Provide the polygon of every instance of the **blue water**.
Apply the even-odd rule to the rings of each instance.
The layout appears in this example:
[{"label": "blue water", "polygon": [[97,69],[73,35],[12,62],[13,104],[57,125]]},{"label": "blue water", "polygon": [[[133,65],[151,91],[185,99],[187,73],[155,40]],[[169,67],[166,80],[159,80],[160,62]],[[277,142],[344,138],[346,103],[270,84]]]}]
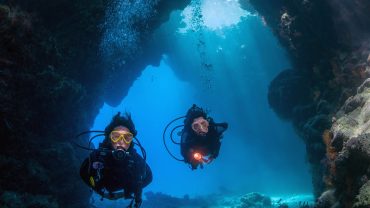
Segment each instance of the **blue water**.
[{"label": "blue water", "polygon": [[[286,123],[278,119],[268,104],[267,97],[269,83],[280,71],[291,67],[285,53],[269,29],[264,25],[259,16],[245,16],[237,25],[217,30],[205,29],[202,37],[196,32],[177,33],[179,28],[184,27],[180,10],[172,14],[170,20],[161,26],[153,35],[152,46],[170,43],[171,50],[163,56],[159,67],[148,66],[133,84],[128,94],[116,108],[104,104],[91,129],[103,129],[117,112],[130,112],[138,130],[138,136],[147,152],[147,161],[153,172],[153,181],[144,191],[161,192],[180,197],[186,194],[192,196],[216,193],[226,189],[238,194],[248,193],[253,191],[275,196],[311,193],[312,189],[308,165],[305,160],[305,146],[295,133],[290,123]],[[225,133],[219,156],[214,162],[203,169],[191,171],[187,165],[171,158],[164,148],[162,134],[167,123],[178,116],[182,116],[193,103],[208,109],[216,122],[229,122],[229,128]],[[199,50],[196,45],[200,38],[206,43],[202,50],[206,53],[205,61],[213,65],[209,71],[200,67]],[[172,145],[170,150],[180,157],[178,146]]]}]

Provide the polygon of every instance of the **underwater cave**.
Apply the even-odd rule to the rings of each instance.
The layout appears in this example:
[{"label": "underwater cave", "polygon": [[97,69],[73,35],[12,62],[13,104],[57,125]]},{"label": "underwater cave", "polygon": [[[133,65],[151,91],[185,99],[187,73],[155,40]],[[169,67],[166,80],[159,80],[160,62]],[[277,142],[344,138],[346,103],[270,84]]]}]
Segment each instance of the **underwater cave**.
[{"label": "underwater cave", "polygon": [[[1,135],[0,166],[3,171],[0,178],[0,206],[5,208],[58,207],[123,207],[130,206],[147,208],[186,207],[233,208],[293,207],[302,208],[366,208],[370,207],[370,26],[370,3],[365,0],[348,1],[316,0],[180,0],[83,0],[69,1],[2,0],[0,4],[0,46]],[[136,130],[129,129],[134,148],[149,166],[153,176],[151,183],[143,188],[139,203],[135,193],[133,199],[109,199],[111,192],[103,199],[96,190],[100,183],[100,168],[92,167],[98,173],[90,177],[88,187],[80,177],[81,162],[91,159],[100,150],[106,140],[116,142],[106,127],[118,112],[131,114]],[[228,127],[221,137],[221,145],[218,156],[212,162],[194,170],[181,160],[182,136],[185,130],[179,131],[176,125],[182,125],[185,120],[177,120],[171,127],[174,138],[164,131],[167,124],[186,113],[193,104],[200,106],[217,122],[227,122]],[[128,143],[125,132],[117,141]],[[114,159],[119,149],[107,151]]]}]

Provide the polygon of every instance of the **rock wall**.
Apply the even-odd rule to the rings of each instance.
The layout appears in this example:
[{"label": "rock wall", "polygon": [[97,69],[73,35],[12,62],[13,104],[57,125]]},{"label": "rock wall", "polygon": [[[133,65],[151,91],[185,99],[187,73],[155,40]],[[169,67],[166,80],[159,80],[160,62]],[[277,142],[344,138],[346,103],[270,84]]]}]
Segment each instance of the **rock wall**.
[{"label": "rock wall", "polygon": [[[325,134],[324,139],[327,151],[327,158],[324,164],[329,168],[325,178],[327,186],[332,192],[336,200],[330,206],[339,207],[370,207],[369,185],[370,169],[370,77],[358,89],[356,95],[350,97],[333,118],[333,124],[330,131]],[[326,201],[326,197],[322,196],[318,202]]]},{"label": "rock wall", "polygon": [[[108,75],[112,75],[112,65],[107,65],[101,54],[101,41],[105,31],[104,25],[108,14],[107,9],[117,1],[110,0],[79,0],[73,1],[57,0],[53,1],[41,0],[9,0],[0,2],[0,136],[0,167],[2,171],[0,179],[0,206],[5,208],[30,207],[88,207],[89,191],[79,178],[79,167],[81,160],[88,153],[70,144],[72,140],[86,145],[86,138],[75,139],[74,135],[90,128],[104,100],[120,100],[126,92],[119,95],[104,93],[111,88],[121,88],[120,82],[111,82]],[[146,29],[149,33],[167,19],[172,10],[185,7],[188,1],[175,1],[163,0],[156,2],[154,10]],[[154,62],[159,62],[160,56],[152,56],[145,59],[138,54],[131,58],[138,63],[133,67],[116,69],[114,73],[124,73],[126,91],[145,66]],[[147,2],[138,0],[128,2],[145,4]],[[138,44],[145,45],[145,38],[139,40]],[[127,4],[127,9],[134,4]]]},{"label": "rock wall", "polygon": [[[369,140],[367,135],[368,129],[368,109],[367,105],[369,92],[366,88],[368,81],[364,82],[370,75],[370,68],[368,64],[370,51],[370,44],[369,40],[370,2],[363,0],[349,1],[315,0],[278,0],[274,1],[262,0],[250,0],[250,2],[264,21],[272,30],[284,47],[288,49],[293,65],[293,69],[287,69],[277,76],[271,83],[268,96],[270,105],[281,118],[292,122],[297,132],[306,143],[307,159],[311,166],[315,194],[318,198],[323,192],[322,201],[326,203],[325,207],[335,206],[344,207],[350,207],[355,204],[359,207],[369,207],[368,202],[364,202],[364,193],[368,193],[369,161],[368,163],[369,152],[366,152]],[[348,153],[352,151],[357,152],[360,147],[361,153],[354,156]],[[240,0],[244,6],[248,6],[248,1]],[[346,131],[345,137],[341,132]],[[356,138],[351,142],[352,138]]]},{"label": "rock wall", "polygon": [[[99,4],[103,1],[95,1],[97,6],[91,5],[86,8],[86,13],[79,13],[83,6],[80,1],[72,3],[65,1],[54,2],[44,1],[10,1],[0,5],[0,40],[1,44],[0,53],[1,94],[0,127],[1,136],[0,155],[0,166],[3,173],[0,180],[0,207],[83,207],[88,205],[89,192],[79,181],[79,156],[83,155],[80,150],[73,147],[69,142],[73,139],[73,135],[82,130],[88,129],[103,100],[99,99],[99,89],[101,85],[94,82],[101,73],[92,57],[96,56],[97,44],[89,44],[90,41],[99,41],[99,35],[92,32],[97,29],[97,24],[104,15],[104,6]],[[60,13],[60,6],[66,9]]]}]

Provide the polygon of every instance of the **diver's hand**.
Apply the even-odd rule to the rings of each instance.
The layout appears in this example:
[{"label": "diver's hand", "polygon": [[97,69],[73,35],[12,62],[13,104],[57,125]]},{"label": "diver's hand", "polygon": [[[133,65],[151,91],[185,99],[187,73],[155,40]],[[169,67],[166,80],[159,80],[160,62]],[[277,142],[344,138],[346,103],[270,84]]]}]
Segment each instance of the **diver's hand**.
[{"label": "diver's hand", "polygon": [[142,202],[142,201],[141,197],[136,197],[135,200],[134,208],[139,208],[141,206]]},{"label": "diver's hand", "polygon": [[204,162],[208,164],[212,162],[214,159],[214,157],[210,156],[210,158],[209,156],[207,160],[204,160]]}]

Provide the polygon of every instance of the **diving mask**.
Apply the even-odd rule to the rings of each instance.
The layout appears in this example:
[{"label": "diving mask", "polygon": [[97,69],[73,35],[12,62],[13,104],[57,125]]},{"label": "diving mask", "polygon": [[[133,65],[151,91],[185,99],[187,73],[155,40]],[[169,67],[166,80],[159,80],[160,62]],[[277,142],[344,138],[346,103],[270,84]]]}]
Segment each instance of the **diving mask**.
[{"label": "diving mask", "polygon": [[209,123],[207,120],[201,117],[200,118],[196,118],[192,124],[192,126],[191,126],[193,130],[197,133],[201,135],[203,135],[207,133],[208,133]]},{"label": "diving mask", "polygon": [[122,140],[127,144],[130,144],[132,141],[134,136],[133,135],[133,134],[127,131],[118,130],[116,131],[112,131],[110,134],[110,138],[112,142],[116,143]]}]

